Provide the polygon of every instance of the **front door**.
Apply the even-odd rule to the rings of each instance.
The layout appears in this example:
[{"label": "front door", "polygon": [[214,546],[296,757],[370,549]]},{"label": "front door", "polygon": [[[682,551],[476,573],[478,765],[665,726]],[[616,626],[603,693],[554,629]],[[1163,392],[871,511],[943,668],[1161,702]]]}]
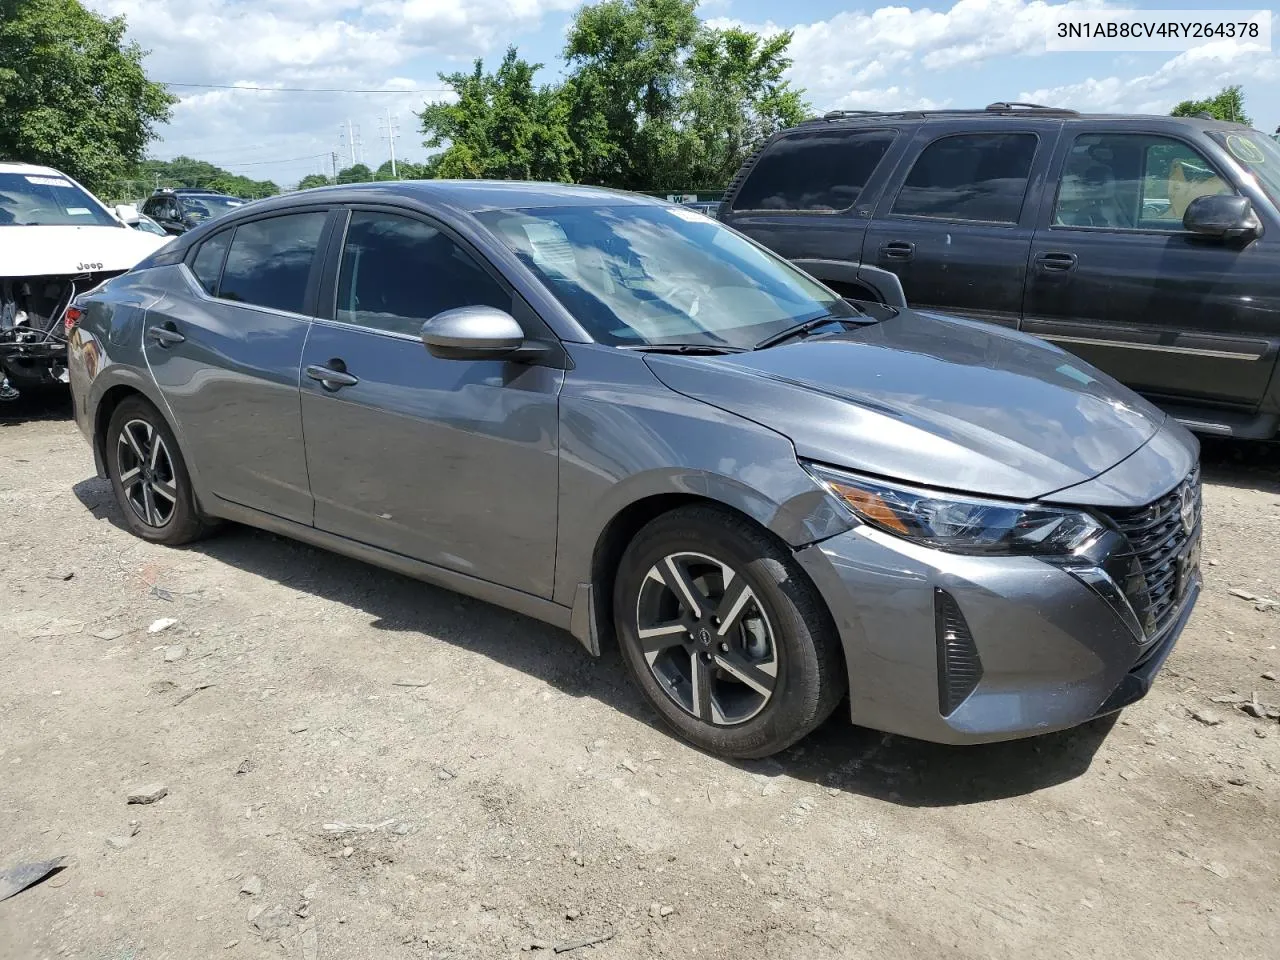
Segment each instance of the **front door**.
[{"label": "front door", "polygon": [[550,597],[553,583],[557,506],[557,406],[563,371],[515,362],[441,360],[430,355],[420,339],[421,324],[440,311],[460,306],[489,305],[512,311],[514,294],[466,247],[433,222],[396,212],[353,210],[337,268],[336,303],[328,318],[315,321],[303,356],[302,409],[316,527],[332,533],[539,596]]},{"label": "front door", "polygon": [[925,123],[917,135],[921,140],[931,137],[908,170],[891,185],[863,242],[862,261],[891,271],[899,277],[908,304],[913,308],[933,310],[1013,327],[1018,323],[1034,219],[1025,199],[1038,159],[1047,160],[1058,128],[1055,123],[1040,122],[1023,129],[955,133],[939,136]]},{"label": "front door", "polygon": [[183,288],[162,296],[146,313],[143,351],[172,416],[185,454],[208,491],[222,499],[310,526],[313,512],[307,474],[298,386],[298,368],[309,324],[312,272],[327,213],[317,210],[252,221],[213,234],[196,248],[177,281]]},{"label": "front door", "polygon": [[1034,239],[1024,306],[1023,329],[1062,345],[1129,386],[1156,399],[1197,400],[1252,409],[1265,392],[1276,359],[1268,297],[1250,297],[1271,286],[1274,243],[1268,237],[1242,246],[1184,232],[1181,219],[1190,200],[1202,195],[1235,192],[1228,178],[1192,144],[1171,136],[1102,130],[1065,139],[1056,162],[1057,192]]}]

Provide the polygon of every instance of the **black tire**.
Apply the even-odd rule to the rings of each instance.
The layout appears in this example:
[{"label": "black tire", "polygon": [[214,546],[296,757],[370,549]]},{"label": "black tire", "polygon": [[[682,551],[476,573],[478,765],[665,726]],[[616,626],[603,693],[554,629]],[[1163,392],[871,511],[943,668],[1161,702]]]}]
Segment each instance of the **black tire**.
[{"label": "black tire", "polygon": [[[114,410],[107,428],[105,451],[107,470],[117,502],[131,531],[143,540],[174,546],[192,542],[206,535],[213,528],[199,514],[195,504],[191,481],[175,437],[165,419],[150,402],[139,396],[132,396],[122,401]],[[139,508],[138,502],[147,498],[138,495],[136,485],[131,485],[128,492],[122,476],[125,466],[121,461],[135,455],[121,453],[122,435],[126,426],[146,424],[162,442],[162,448],[167,466],[163,468],[163,477],[157,479],[173,492],[172,505],[166,502],[152,512],[153,523],[144,519],[145,508]],[[150,497],[152,504],[159,504],[165,499],[152,492]],[[146,432],[135,426],[134,432]]]},{"label": "black tire", "polygon": [[[639,532],[624,553],[614,582],[614,620],[623,658],[632,677],[667,724],[682,737],[707,752],[731,758],[760,758],[779,752],[805,736],[826,720],[846,692],[847,682],[839,640],[825,603],[783,544],[743,516],[711,505],[693,505],[676,509],[653,520]],[[739,723],[700,718],[663,686],[646,656],[641,638],[641,590],[664,590],[647,584],[645,579],[671,556],[700,554],[727,565],[745,580],[753,595],[751,610],[762,614],[770,633],[770,647],[776,650],[770,667],[775,671],[773,689],[756,714]],[[707,643],[692,632],[664,653],[667,672],[682,669],[676,658],[706,657],[698,643]],[[719,683],[736,681],[733,676],[717,667],[718,658],[708,665]],[[716,697],[702,694],[702,713],[711,713],[705,704]],[[689,665],[690,690],[697,685]],[[667,679],[677,689],[681,681]]]}]

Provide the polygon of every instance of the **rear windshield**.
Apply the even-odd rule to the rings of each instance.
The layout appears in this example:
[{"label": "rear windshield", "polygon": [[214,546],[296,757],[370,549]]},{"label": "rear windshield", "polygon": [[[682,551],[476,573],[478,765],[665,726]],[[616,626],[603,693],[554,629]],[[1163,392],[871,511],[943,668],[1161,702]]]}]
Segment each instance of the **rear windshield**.
[{"label": "rear windshield", "polygon": [[192,197],[180,197],[179,201],[183,214],[192,219],[199,221],[214,219],[234,209],[244,205],[244,201],[229,197],[200,195]]},{"label": "rear windshield", "polygon": [[32,174],[0,173],[0,226],[57,225],[81,225],[122,226],[100,204],[79,187],[66,178],[51,174]]}]

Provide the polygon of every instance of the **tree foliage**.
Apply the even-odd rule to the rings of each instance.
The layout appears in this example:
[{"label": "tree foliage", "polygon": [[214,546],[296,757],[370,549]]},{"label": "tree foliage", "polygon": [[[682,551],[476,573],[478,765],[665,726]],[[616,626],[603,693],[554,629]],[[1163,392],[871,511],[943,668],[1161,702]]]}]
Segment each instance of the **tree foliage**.
[{"label": "tree foliage", "polygon": [[297,189],[302,190],[330,185],[332,181],[327,177],[321,174],[309,174],[303,178],[297,185]]},{"label": "tree foliage", "polygon": [[477,58],[470,73],[441,74],[439,78],[453,90],[458,98],[452,103],[437,102],[426,105],[420,117],[427,147],[449,146],[427,163],[429,174],[436,177],[553,180],[567,180],[572,176],[575,151],[567,132],[560,91],[553,87],[535,87],[533,77],[542,64],[528,64],[511,46],[495,73],[485,73],[482,60]]},{"label": "tree foliage", "polygon": [[1244,94],[1240,85],[1232,85],[1223,88],[1214,96],[1199,100],[1184,100],[1177,104],[1171,112],[1171,116],[1184,117],[1192,117],[1204,113],[1220,120],[1235,121],[1251,127],[1253,123],[1244,109]]},{"label": "tree foliage", "polygon": [[156,136],[156,125],[167,121],[174,98],[159,84],[149,81],[142,66],[143,50],[135,43],[125,43],[126,20],[122,17],[105,18],[87,10],[78,0],[0,0],[0,153],[2,157],[55,166],[93,190],[104,192],[143,156],[147,144]]},{"label": "tree foliage", "polygon": [[785,55],[792,37],[786,32],[767,38],[742,29],[711,30],[696,17],[697,0],[605,0],[579,10],[570,28],[564,52],[565,79],[556,84],[537,87],[533,79],[541,65],[526,62],[510,47],[496,73],[487,73],[478,59],[470,72],[440,75],[456,95],[456,101],[429,103],[420,115],[428,148],[444,148],[428,162],[429,173],[439,177],[531,179],[580,182],[647,191],[722,187],[763,137],[803,119],[807,109],[801,94],[782,77],[792,61]]},{"label": "tree foliage", "polygon": [[280,193],[279,187],[273,181],[259,181],[230,172],[211,163],[180,155],[172,160],[145,160],[131,171],[126,179],[139,184],[143,190],[157,186],[166,187],[197,187],[246,199],[258,199]]}]

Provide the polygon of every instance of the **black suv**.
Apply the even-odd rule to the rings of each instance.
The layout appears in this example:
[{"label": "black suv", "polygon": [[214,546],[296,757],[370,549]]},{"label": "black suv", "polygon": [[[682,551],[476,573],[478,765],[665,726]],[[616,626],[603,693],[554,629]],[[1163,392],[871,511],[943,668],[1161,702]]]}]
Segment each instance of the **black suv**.
[{"label": "black suv", "polygon": [[193,188],[162,189],[156,191],[143,205],[142,212],[160,224],[168,234],[177,235],[244,205],[246,201],[239,198],[210,191]]},{"label": "black suv", "polygon": [[1024,104],[998,103],[981,110],[884,113],[839,111],[774,135],[738,172],[720,208],[720,219],[784,255],[847,297],[915,307],[1010,326],[1060,344],[1158,403],[1197,432],[1272,439],[1280,425],[1280,146],[1270,137],[1239,125],[1200,118],[1094,115]]}]

